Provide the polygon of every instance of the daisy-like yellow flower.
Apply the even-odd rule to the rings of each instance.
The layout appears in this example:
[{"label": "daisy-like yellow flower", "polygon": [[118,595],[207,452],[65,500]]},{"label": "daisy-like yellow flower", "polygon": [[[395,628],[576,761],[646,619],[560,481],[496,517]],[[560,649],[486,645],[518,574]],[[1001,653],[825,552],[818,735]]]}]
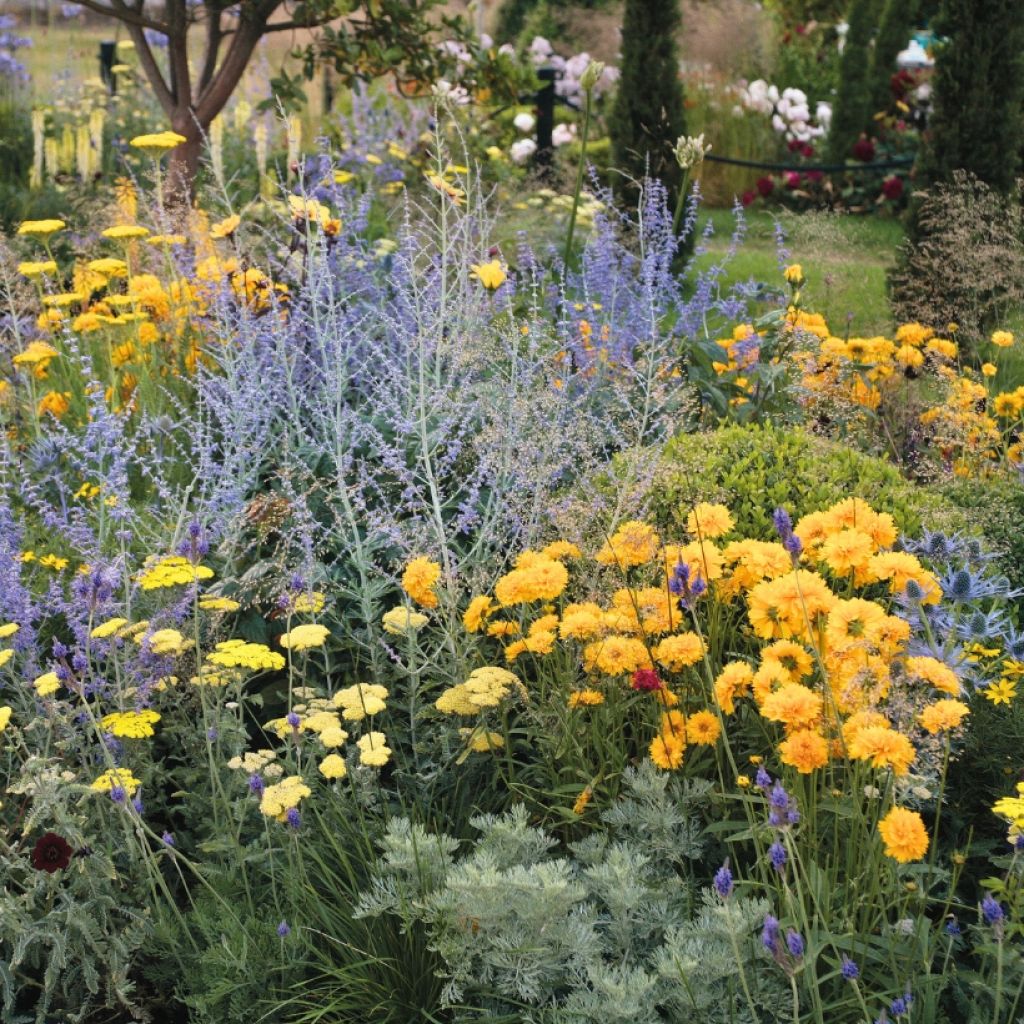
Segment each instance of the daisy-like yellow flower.
[{"label": "daisy-like yellow flower", "polygon": [[878,828],[883,841],[886,855],[901,863],[907,863],[922,859],[929,848],[929,837],[922,818],[917,812],[905,808],[893,807],[879,823]]},{"label": "daisy-like yellow flower", "polygon": [[436,608],[438,604],[438,598],[434,588],[441,576],[441,568],[439,563],[424,557],[418,557],[409,562],[404,570],[401,582],[403,588],[410,597],[418,604],[426,608]]},{"label": "daisy-like yellow flower", "polygon": [[991,684],[982,691],[986,699],[995,705],[1003,704],[1009,705],[1016,696],[1017,680],[1004,678]]},{"label": "daisy-like yellow flower", "polygon": [[991,336],[992,344],[997,347],[1004,348],[1011,347],[1014,343],[1014,336],[1011,332],[1003,330],[996,330]]},{"label": "daisy-like yellow flower", "polygon": [[687,743],[694,745],[703,745],[714,746],[721,734],[721,724],[716,714],[709,710],[705,709],[687,716],[685,726]]},{"label": "daisy-like yellow flower", "polygon": [[487,263],[471,265],[471,276],[478,280],[488,291],[496,291],[507,279],[507,272],[500,260],[496,259]]},{"label": "daisy-like yellow flower", "polygon": [[603,704],[605,700],[604,695],[599,691],[591,689],[573,690],[568,697],[568,707],[571,709],[577,709],[588,706],[597,706]]},{"label": "daisy-like yellow flower", "polygon": [[211,226],[209,233],[211,238],[216,239],[225,239],[231,237],[240,225],[241,221],[241,217],[236,214],[232,214]]},{"label": "daisy-like yellow flower", "polygon": [[925,730],[933,735],[941,732],[950,730],[959,726],[970,711],[969,707],[961,701],[953,699],[943,699],[925,707],[918,717],[918,721]]},{"label": "daisy-like yellow flower", "polygon": [[702,502],[694,507],[688,514],[686,520],[686,529],[691,535],[705,539],[714,539],[728,533],[733,529],[734,523],[733,517],[725,505]]}]

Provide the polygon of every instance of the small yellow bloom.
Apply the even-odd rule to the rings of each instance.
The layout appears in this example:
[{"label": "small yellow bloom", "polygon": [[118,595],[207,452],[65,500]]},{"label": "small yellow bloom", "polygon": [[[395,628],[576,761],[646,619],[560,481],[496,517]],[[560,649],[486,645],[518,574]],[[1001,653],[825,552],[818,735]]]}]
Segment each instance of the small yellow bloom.
[{"label": "small yellow bloom", "polygon": [[484,264],[477,264],[471,265],[471,276],[476,278],[487,290],[494,291],[501,287],[507,279],[506,270],[500,260],[496,259]]},{"label": "small yellow bloom", "polygon": [[140,225],[118,225],[106,229],[101,233],[104,237],[115,240],[128,240],[146,237],[150,233],[148,229]]},{"label": "small yellow bloom", "polygon": [[32,684],[40,698],[50,696],[60,688],[61,684],[55,672],[51,671],[41,675],[34,680]]},{"label": "small yellow bloom", "polygon": [[997,367],[991,363],[987,362],[981,365],[981,371],[984,376],[989,378],[994,377],[997,373]]},{"label": "small yellow bloom", "polygon": [[241,219],[239,215],[233,214],[215,224],[210,229],[210,237],[216,239],[223,239],[231,237],[240,225]]},{"label": "small yellow bloom", "polygon": [[804,276],[801,264],[793,264],[786,267],[783,272],[785,280],[796,287],[800,287],[804,281]]},{"label": "small yellow bloom", "polygon": [[65,221],[57,219],[45,219],[36,221],[26,221],[21,224],[17,230],[18,235],[40,235],[45,236],[61,230],[66,227]]},{"label": "small yellow bloom", "polygon": [[1014,343],[1014,336],[1011,332],[1003,330],[996,330],[991,336],[991,340],[994,345],[1001,348],[1006,348],[1011,347]]}]

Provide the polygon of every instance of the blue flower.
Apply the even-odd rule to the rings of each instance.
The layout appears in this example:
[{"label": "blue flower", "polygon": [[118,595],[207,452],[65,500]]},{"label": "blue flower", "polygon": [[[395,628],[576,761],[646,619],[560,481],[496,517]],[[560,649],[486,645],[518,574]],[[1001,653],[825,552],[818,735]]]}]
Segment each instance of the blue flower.
[{"label": "blue flower", "polygon": [[288,936],[291,931],[290,927],[286,921],[283,920],[277,925],[276,932],[279,937],[284,938]]},{"label": "blue flower", "polygon": [[719,895],[724,899],[729,897],[732,892],[734,883],[732,874],[727,861],[718,870],[714,876],[714,886]]},{"label": "blue flower", "polygon": [[859,977],[859,968],[855,961],[851,959],[844,954],[842,957],[841,972],[842,977],[847,980],[852,981]]},{"label": "blue flower", "polygon": [[766,949],[774,955],[778,953],[780,940],[780,927],[778,919],[771,915],[766,915],[763,925],[761,936],[762,943]]},{"label": "blue flower", "polygon": [[804,941],[799,933],[792,929],[788,929],[786,936],[786,944],[792,956],[799,959],[803,957],[805,949]]},{"label": "blue flower", "polygon": [[775,841],[770,846],[768,852],[768,857],[770,862],[775,870],[782,874],[787,862],[787,851],[782,843]]},{"label": "blue flower", "polygon": [[986,924],[993,925],[1003,920],[1005,915],[1000,903],[989,894],[984,897],[981,906],[982,914]]}]

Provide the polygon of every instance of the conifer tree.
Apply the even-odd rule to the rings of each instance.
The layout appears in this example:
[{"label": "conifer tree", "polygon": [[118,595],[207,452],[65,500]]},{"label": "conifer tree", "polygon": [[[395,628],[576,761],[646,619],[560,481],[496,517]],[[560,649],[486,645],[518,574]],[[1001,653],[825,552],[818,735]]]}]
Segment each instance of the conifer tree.
[{"label": "conifer tree", "polygon": [[619,87],[609,122],[614,167],[639,181],[647,173],[663,182],[669,190],[670,205],[675,203],[683,173],[673,154],[678,137],[685,134],[684,100],[675,39],[681,22],[678,0],[626,0],[623,24]]},{"label": "conifer tree", "polygon": [[920,0],[886,0],[879,25],[870,65],[871,90],[868,114],[873,115],[890,107],[893,99],[890,85],[892,77],[896,70],[896,60],[900,52],[906,48],[915,25]]},{"label": "conifer tree", "polygon": [[951,181],[954,170],[965,169],[996,190],[1005,193],[1012,189],[1021,165],[1024,91],[1024,21],[1020,0],[943,0],[935,28],[946,39],[937,56],[933,93],[933,108],[918,163],[917,183],[924,186]]},{"label": "conifer tree", "polygon": [[870,123],[873,111],[869,110],[872,94],[870,74],[871,59],[870,46],[876,23],[878,0],[853,0],[847,19],[848,28],[839,71],[839,78],[828,139],[828,151],[830,159],[836,162],[843,162],[849,159],[852,147]]}]

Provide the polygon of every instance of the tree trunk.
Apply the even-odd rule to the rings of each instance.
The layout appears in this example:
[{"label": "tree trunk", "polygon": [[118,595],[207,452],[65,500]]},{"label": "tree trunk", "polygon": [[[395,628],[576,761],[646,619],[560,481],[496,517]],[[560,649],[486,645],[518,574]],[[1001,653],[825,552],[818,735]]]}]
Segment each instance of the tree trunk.
[{"label": "tree trunk", "polygon": [[172,121],[172,129],[187,140],[170,151],[166,180],[165,203],[169,209],[187,209],[191,204],[195,196],[195,185],[198,172],[203,143],[203,136],[209,126],[199,126],[191,115]]}]

